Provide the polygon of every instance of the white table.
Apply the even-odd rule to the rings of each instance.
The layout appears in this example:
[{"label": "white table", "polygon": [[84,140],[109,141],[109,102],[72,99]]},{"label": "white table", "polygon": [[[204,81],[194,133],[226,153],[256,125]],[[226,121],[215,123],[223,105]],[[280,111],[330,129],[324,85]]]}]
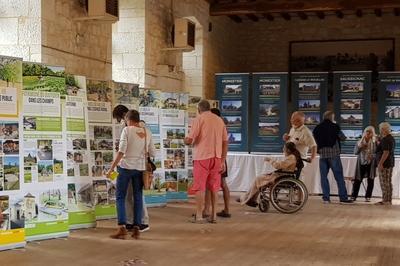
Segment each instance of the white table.
[{"label": "white table", "polygon": [[[265,173],[271,172],[275,169],[268,163],[264,163],[264,159],[266,156],[282,158],[282,155],[266,155],[242,153],[229,153],[227,158],[228,170],[228,175],[227,182],[231,191],[247,191],[254,180],[259,175]],[[319,160],[318,157],[311,163],[307,163],[303,169],[301,179],[307,187],[310,194],[321,194],[322,192],[320,183]],[[345,177],[354,177],[356,162],[356,156],[347,156],[341,155],[344,174]],[[400,185],[398,176],[400,172],[400,158],[396,158],[395,167],[393,171],[392,181],[393,185],[393,198],[400,198]],[[338,194],[336,182],[331,171],[328,176],[330,183],[330,188],[331,194]],[[375,179],[375,184],[373,192],[373,196],[381,197],[381,190],[379,182],[379,178],[378,175]],[[345,180],[348,194],[351,194],[352,190],[352,181]],[[359,196],[363,196],[365,192],[364,187],[361,185]],[[366,181],[364,178],[364,183],[366,186]]]}]

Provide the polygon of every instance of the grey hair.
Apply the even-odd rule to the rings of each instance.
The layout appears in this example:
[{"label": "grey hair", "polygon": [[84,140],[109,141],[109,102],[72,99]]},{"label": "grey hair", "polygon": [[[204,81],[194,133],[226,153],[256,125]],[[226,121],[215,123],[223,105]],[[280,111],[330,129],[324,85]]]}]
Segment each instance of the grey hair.
[{"label": "grey hair", "polygon": [[203,99],[198,103],[198,108],[200,112],[203,112],[210,111],[211,107],[209,102],[207,100]]},{"label": "grey hair", "polygon": [[385,130],[389,133],[391,132],[391,125],[387,122],[383,122],[379,124],[379,127],[380,131]]},{"label": "grey hair", "polygon": [[334,112],[329,110],[329,111],[324,112],[323,117],[324,120],[327,120],[325,119],[333,121],[334,117]]},{"label": "grey hair", "polygon": [[305,118],[305,114],[301,111],[296,111],[292,113],[292,116],[297,116],[301,118]]}]

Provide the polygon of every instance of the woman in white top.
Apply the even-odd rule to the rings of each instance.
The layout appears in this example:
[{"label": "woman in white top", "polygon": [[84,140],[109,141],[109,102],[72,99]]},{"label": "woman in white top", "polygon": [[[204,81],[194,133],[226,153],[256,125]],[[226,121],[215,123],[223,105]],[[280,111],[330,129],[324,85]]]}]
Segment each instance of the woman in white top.
[{"label": "woman in white top", "polygon": [[119,226],[116,234],[110,236],[113,238],[125,239],[127,232],[125,227],[126,223],[126,219],[125,200],[129,183],[131,182],[133,186],[134,208],[134,225],[132,237],[138,238],[139,233],[139,226],[141,226],[143,202],[143,178],[142,174],[145,169],[145,163],[147,158],[146,151],[147,150],[150,156],[154,156],[154,151],[155,151],[150,130],[147,129],[140,126],[140,117],[138,111],[134,110],[130,110],[126,115],[127,126],[122,131],[119,144],[119,150],[115,159],[107,175],[110,176],[118,164],[118,172],[116,198],[118,225]]},{"label": "woman in white top", "polygon": [[364,178],[367,178],[368,182],[367,189],[365,195],[365,201],[370,202],[374,186],[374,180],[376,176],[376,170],[377,166],[375,161],[376,155],[377,142],[376,137],[375,130],[373,126],[369,126],[364,129],[362,140],[358,141],[355,147],[355,154],[357,155],[357,159],[355,175],[352,194],[352,200],[356,201],[359,192],[360,186]]}]

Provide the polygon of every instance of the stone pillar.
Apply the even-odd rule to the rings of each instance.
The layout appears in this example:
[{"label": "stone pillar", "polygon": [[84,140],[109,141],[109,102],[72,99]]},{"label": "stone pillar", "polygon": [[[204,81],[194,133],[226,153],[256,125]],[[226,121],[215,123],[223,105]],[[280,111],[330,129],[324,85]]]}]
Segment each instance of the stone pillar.
[{"label": "stone pillar", "polygon": [[41,62],[41,0],[0,0],[0,54],[9,56],[20,57],[27,61],[32,61]]},{"label": "stone pillar", "polygon": [[137,83],[141,86],[145,86],[145,4],[145,0],[119,0],[120,10],[120,18],[118,22],[113,25],[112,32],[112,60],[113,64],[112,69],[112,79],[119,82]]}]

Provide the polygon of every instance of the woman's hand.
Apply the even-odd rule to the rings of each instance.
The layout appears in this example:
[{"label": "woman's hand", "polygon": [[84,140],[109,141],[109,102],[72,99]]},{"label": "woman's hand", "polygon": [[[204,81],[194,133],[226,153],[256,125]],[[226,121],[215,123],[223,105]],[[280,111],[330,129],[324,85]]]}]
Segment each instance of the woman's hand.
[{"label": "woman's hand", "polygon": [[113,170],[115,169],[111,168],[107,171],[106,176],[107,178],[111,179],[111,174],[115,171]]}]

